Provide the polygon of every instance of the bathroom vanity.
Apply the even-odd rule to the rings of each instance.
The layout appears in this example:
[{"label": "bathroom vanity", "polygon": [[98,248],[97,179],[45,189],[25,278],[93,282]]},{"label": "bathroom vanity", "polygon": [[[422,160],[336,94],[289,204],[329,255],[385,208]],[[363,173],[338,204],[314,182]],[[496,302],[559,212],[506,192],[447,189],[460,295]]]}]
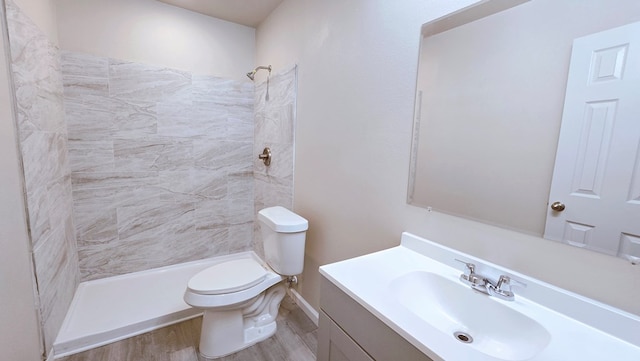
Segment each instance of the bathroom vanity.
[{"label": "bathroom vanity", "polygon": [[[320,267],[322,277],[318,339],[318,361],[399,361],[403,360],[420,361],[469,360],[479,361],[514,360],[597,360],[640,361],[640,317],[556,287],[488,262],[407,233],[402,233],[401,246]],[[469,279],[477,279],[471,285]]]},{"label": "bathroom vanity", "polygon": [[318,344],[318,361],[357,361],[392,360],[434,361],[415,347],[326,278],[323,276],[321,282],[321,311],[319,315]]}]

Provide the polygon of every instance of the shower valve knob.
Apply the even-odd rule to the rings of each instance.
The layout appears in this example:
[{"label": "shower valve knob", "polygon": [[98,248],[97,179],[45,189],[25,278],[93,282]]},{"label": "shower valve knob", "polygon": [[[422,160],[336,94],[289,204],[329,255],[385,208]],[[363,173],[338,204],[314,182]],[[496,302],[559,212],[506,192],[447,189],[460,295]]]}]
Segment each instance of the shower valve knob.
[{"label": "shower valve knob", "polygon": [[269,166],[271,162],[271,158],[272,156],[271,151],[269,147],[265,147],[262,153],[258,155],[258,158],[263,161],[263,162],[265,166]]}]

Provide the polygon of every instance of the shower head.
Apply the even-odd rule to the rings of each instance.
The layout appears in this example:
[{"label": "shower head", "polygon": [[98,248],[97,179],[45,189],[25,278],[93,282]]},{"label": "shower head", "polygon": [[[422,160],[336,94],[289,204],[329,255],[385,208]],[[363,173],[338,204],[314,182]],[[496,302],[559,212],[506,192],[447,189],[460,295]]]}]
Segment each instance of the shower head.
[{"label": "shower head", "polygon": [[267,65],[269,66],[259,66],[257,67],[252,71],[246,74],[249,79],[254,80],[256,72],[261,69],[264,69],[269,71],[269,75],[271,72],[271,65]]}]

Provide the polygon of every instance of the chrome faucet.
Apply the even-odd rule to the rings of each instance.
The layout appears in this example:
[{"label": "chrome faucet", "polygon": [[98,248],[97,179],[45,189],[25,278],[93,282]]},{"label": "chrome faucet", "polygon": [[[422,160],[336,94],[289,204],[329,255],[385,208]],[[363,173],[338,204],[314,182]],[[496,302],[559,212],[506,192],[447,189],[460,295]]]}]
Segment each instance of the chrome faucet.
[{"label": "chrome faucet", "polygon": [[488,294],[505,300],[512,301],[514,300],[514,294],[512,290],[512,285],[516,285],[524,288],[526,285],[525,283],[512,279],[509,276],[501,275],[498,281],[495,285],[488,280],[487,288]]},{"label": "chrome faucet", "polygon": [[496,284],[488,278],[475,272],[476,267],[475,264],[456,259],[455,260],[464,264],[465,264],[468,273],[464,273],[460,275],[460,281],[465,284],[469,285],[473,289],[482,293],[509,301],[514,301],[514,294],[511,287],[515,285],[522,287],[526,287],[525,283],[512,279],[508,276],[502,274]]},{"label": "chrome faucet", "polygon": [[464,264],[467,268],[468,274],[464,273],[460,275],[460,281],[463,283],[469,285],[473,289],[483,293],[488,294],[486,287],[486,282],[485,277],[475,273],[475,265],[472,263],[465,262],[456,258],[455,260]]}]

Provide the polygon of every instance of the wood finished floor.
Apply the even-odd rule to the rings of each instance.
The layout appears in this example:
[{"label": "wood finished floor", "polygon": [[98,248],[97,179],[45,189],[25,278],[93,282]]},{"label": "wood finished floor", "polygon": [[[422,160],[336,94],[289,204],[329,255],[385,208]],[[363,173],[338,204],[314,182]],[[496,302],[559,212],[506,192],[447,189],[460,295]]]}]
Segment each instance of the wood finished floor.
[{"label": "wood finished floor", "polygon": [[[197,347],[199,341],[202,317],[190,320],[87,351],[59,359],[61,361],[200,361],[204,360],[198,356]],[[317,337],[317,327],[289,297],[285,297],[281,304],[280,310],[277,320],[277,331],[275,335],[266,340],[232,355],[217,359],[215,361],[312,361],[316,360]]]}]

